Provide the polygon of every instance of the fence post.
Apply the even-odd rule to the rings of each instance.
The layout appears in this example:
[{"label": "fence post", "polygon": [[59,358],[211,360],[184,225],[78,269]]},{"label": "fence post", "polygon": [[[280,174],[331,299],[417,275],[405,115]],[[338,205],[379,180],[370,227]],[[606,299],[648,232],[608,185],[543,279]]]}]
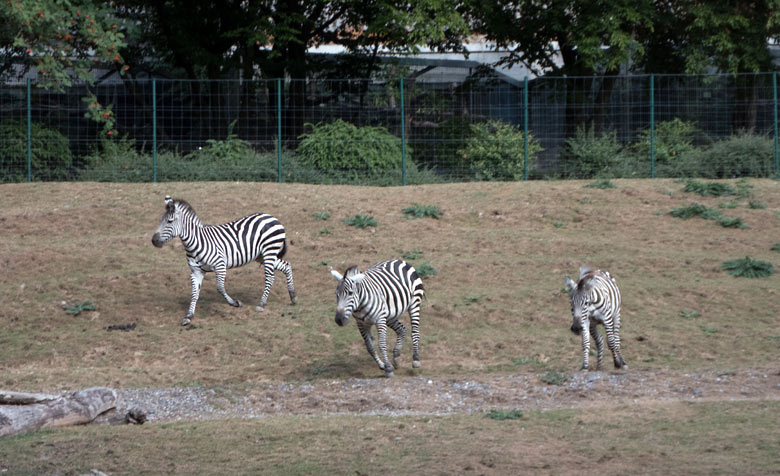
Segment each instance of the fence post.
[{"label": "fence post", "polygon": [[281,78],[277,78],[276,83],[277,81],[277,167],[278,183],[282,183],[282,95],[281,97],[282,89],[282,82]]},{"label": "fence post", "polygon": [[154,77],[152,80],[152,95],[153,131],[153,183],[157,183],[157,148],[158,150],[157,141],[157,111],[156,84],[156,80]]},{"label": "fence post", "polygon": [[655,178],[655,143],[654,110],[654,76],[652,73],[650,76],[650,144],[651,178]]},{"label": "fence post", "polygon": [[402,166],[402,185],[406,186],[406,152],[405,129],[405,116],[404,85],[404,81],[402,76],[400,79],[400,99],[401,121],[401,134]]},{"label": "fence post", "polygon": [[526,181],[528,180],[528,79],[527,75],[524,79],[523,98],[523,104],[524,130],[523,135],[524,141],[523,156],[524,160],[523,173],[523,180]]},{"label": "fence post", "polygon": [[27,77],[26,83],[27,105],[27,144],[26,148],[27,168],[27,183],[31,182],[31,114],[31,79]]},{"label": "fence post", "polygon": [[778,106],[777,83],[777,72],[773,72],[772,80],[773,88],[773,103],[774,125],[774,148],[775,170],[775,175],[780,175],[780,163],[778,157]]}]

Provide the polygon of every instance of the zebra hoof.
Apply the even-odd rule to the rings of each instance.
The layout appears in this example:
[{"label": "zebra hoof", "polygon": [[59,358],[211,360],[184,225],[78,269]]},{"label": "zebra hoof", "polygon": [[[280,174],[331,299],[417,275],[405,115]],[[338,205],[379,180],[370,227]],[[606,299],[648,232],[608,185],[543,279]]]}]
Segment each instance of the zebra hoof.
[{"label": "zebra hoof", "polygon": [[385,373],[385,377],[388,378],[392,378],[394,376],[394,372],[392,370],[388,372],[387,370]]},{"label": "zebra hoof", "polygon": [[236,299],[235,301],[234,299],[234,303],[231,303],[231,306],[235,307],[239,307],[241,306],[241,302],[240,301]]},{"label": "zebra hoof", "polygon": [[256,313],[257,312],[262,312],[264,311],[264,307],[259,305],[255,308]]},{"label": "zebra hoof", "polygon": [[182,320],[181,325],[182,326],[186,326],[190,324],[191,323],[191,319],[189,317],[186,317]]},{"label": "zebra hoof", "polygon": [[414,360],[412,364],[413,368],[420,368],[421,366],[421,362],[418,360]]},{"label": "zebra hoof", "polygon": [[290,292],[291,304],[294,305],[297,303],[297,297],[295,293],[294,292]]}]

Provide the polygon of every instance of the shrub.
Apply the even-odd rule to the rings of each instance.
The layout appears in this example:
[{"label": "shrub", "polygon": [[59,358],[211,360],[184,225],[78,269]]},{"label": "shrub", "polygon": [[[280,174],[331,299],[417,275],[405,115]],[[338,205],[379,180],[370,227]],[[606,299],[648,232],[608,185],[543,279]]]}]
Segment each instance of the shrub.
[{"label": "shrub", "polygon": [[[659,122],[656,126],[654,141],[656,176],[663,177],[686,177],[697,176],[700,172],[694,144],[694,140],[699,132],[693,123],[676,118],[672,120]],[[651,133],[649,128],[640,132],[638,141],[632,145],[631,150],[636,156],[637,163],[640,164],[640,174],[650,174]]]},{"label": "shrub", "polygon": [[609,131],[597,137],[595,133],[595,127],[592,123],[590,127],[578,126],[575,137],[567,139],[565,145],[566,172],[570,175],[577,178],[590,178],[602,175],[613,175],[617,166],[626,161],[623,152],[623,146],[618,142],[616,131]]},{"label": "shrub", "polygon": [[685,192],[698,194],[702,196],[711,195],[715,196],[732,195],[735,193],[735,189],[730,185],[726,183],[712,182],[705,182],[694,180],[687,180],[684,190]]},{"label": "shrub", "polygon": [[415,132],[414,151],[414,158],[415,162],[432,167],[440,174],[465,178],[471,173],[468,161],[459,150],[464,149],[469,133],[471,124],[467,117],[459,117],[440,122],[437,127],[420,128],[419,132]]},{"label": "shrub", "polygon": [[326,212],[314,212],[313,215],[317,220],[324,221],[329,219],[331,215],[330,213]]},{"label": "shrub", "polygon": [[584,186],[586,188],[606,189],[617,188],[610,180],[606,179],[600,179]]},{"label": "shrub", "polygon": [[780,243],[776,243],[769,249],[772,251],[780,252]]},{"label": "shrub", "polygon": [[401,140],[389,133],[384,127],[359,127],[339,119],[331,123],[305,124],[313,130],[300,136],[301,141],[296,153],[301,162],[322,172],[330,173],[337,172],[356,172],[373,176],[381,174],[388,170],[400,169],[402,159]]},{"label": "shrub", "polygon": [[553,371],[547,371],[539,378],[544,382],[551,385],[562,385],[569,380],[569,376],[565,374],[559,372]]},{"label": "shrub", "polygon": [[[32,122],[30,131],[31,171],[31,180],[61,180],[69,178],[72,161],[72,156],[68,139],[57,130],[36,122]],[[0,123],[0,182],[27,181],[27,123],[23,121],[6,120]]]},{"label": "shrub", "polygon": [[[457,151],[468,161],[473,177],[478,180],[518,180],[523,178],[524,166],[524,144],[523,131],[516,126],[496,120],[470,125],[470,134],[463,149]],[[533,136],[529,134],[528,149],[528,166],[529,173],[534,168],[537,155],[542,149],[539,143]]]},{"label": "shrub", "polygon": [[772,138],[765,136],[751,134],[747,132],[741,132],[726,139],[717,141],[708,147],[697,152],[698,172],[699,176],[711,178],[729,178],[750,176],[755,177],[769,177],[774,173],[773,164],[774,143]]},{"label": "shrub", "polygon": [[434,269],[427,261],[415,266],[414,267],[417,273],[418,277],[422,278],[424,277],[438,275],[438,270]]},{"label": "shrub", "polygon": [[727,261],[722,264],[722,269],[729,272],[732,276],[754,278],[767,277],[774,274],[774,269],[772,264],[767,262],[758,261],[746,256],[745,258]]},{"label": "shrub", "polygon": [[722,215],[718,210],[699,204],[694,204],[674,209],[670,212],[671,215],[682,219],[688,219],[693,217],[700,216],[705,219],[716,219]]},{"label": "shrub", "polygon": [[523,416],[523,412],[518,409],[503,411],[496,410],[492,410],[484,415],[491,419],[500,421],[507,420],[512,420],[521,418]]},{"label": "shrub", "polygon": [[414,250],[410,252],[406,252],[402,254],[402,258],[405,260],[415,260],[419,258],[423,255],[423,251],[418,249],[414,249]]}]

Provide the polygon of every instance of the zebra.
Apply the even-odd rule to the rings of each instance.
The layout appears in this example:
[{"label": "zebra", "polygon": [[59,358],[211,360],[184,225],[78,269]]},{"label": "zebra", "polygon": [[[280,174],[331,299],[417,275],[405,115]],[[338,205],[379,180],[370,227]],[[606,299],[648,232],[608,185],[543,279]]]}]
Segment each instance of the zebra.
[{"label": "zebra", "polygon": [[191,323],[205,273],[213,271],[216,275],[217,289],[231,306],[238,307],[242,304],[228,295],[225,289],[226,270],[235,267],[242,266],[254,260],[263,264],[265,273],[265,288],[256,311],[260,312],[264,310],[274,279],[274,270],[280,270],[286,275],[289,295],[293,305],[297,300],[295,292],[291,264],[283,259],[287,249],[285,229],[279,221],[271,215],[257,213],[220,225],[204,225],[188,202],[165,196],[165,212],[157,229],[152,238],[152,243],[159,248],[176,236],[180,237],[186,250],[187,261],[191,270],[190,276],[192,288],[189,309],[181,324],[185,326]]},{"label": "zebra", "polygon": [[[418,351],[419,341],[420,306],[424,293],[423,284],[415,269],[405,261],[396,259],[377,263],[362,272],[355,266],[348,267],[343,276],[337,271],[330,268],[331,275],[339,281],[336,292],[337,306],[335,321],[340,327],[346,325],[350,316],[353,314],[368,351],[388,378],[393,376],[393,368],[398,368],[402,345],[406,335],[406,327],[399,321],[399,317],[408,310],[411,320],[411,331],[413,351],[413,368],[419,368],[421,364]],[[387,327],[391,327],[398,336],[393,352],[393,363],[388,362],[387,349]],[[371,329],[376,324],[379,349],[381,356],[375,351]]]},{"label": "zebra", "polygon": [[573,317],[571,331],[582,336],[582,345],[583,361],[581,370],[588,371],[588,360],[591,335],[596,342],[598,351],[598,359],[597,370],[600,370],[604,351],[603,340],[597,329],[597,324],[603,324],[606,332],[607,344],[613,355],[615,368],[628,368],[620,353],[620,339],[619,335],[620,321],[621,294],[614,279],[608,272],[582,267],[577,284],[566,275],[565,280],[566,289],[571,293],[571,309]]}]

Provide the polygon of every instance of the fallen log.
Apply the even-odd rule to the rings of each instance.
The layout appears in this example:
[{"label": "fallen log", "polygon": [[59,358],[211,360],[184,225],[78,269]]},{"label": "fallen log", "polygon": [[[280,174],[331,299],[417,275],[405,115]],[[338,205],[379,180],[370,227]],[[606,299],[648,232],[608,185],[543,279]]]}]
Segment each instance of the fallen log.
[{"label": "fallen log", "polygon": [[51,395],[0,391],[0,437],[14,435],[37,429],[89,423],[102,414],[116,407],[118,398],[114,390],[103,387],[96,387],[57,396]]}]

